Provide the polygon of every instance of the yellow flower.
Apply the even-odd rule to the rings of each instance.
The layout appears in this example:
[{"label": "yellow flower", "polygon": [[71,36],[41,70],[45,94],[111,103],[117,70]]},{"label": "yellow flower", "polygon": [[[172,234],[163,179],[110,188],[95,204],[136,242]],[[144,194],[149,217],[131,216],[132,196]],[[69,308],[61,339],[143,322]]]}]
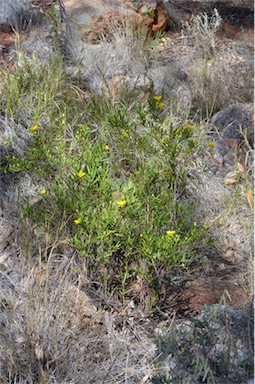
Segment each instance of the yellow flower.
[{"label": "yellow flower", "polygon": [[110,149],[108,145],[105,145],[104,148],[104,150],[109,151],[109,149]]},{"label": "yellow flower", "polygon": [[216,144],[215,142],[208,142],[209,149],[210,148],[215,148]]},{"label": "yellow flower", "polygon": [[29,129],[31,133],[33,133],[37,131],[38,131],[39,128],[38,125],[35,125],[33,126]]},{"label": "yellow flower", "polygon": [[40,195],[45,195],[47,193],[46,189],[43,189],[40,191]]},{"label": "yellow flower", "polygon": [[85,175],[85,171],[84,173],[81,169],[77,174],[78,179],[79,178],[83,178]]},{"label": "yellow flower", "polygon": [[176,135],[177,135],[181,132],[181,128],[177,128],[174,133]]},{"label": "yellow flower", "polygon": [[184,263],[182,263],[181,266],[182,268],[186,268],[186,264]]},{"label": "yellow flower", "polygon": [[74,222],[77,226],[78,225],[82,223],[82,219],[80,218],[76,219],[75,218]]},{"label": "yellow flower", "polygon": [[127,203],[125,200],[119,200],[118,202],[117,200],[117,205],[122,208],[123,207],[125,207]]},{"label": "yellow flower", "polygon": [[166,105],[163,103],[157,103],[156,107],[157,105],[157,108],[161,109]]},{"label": "yellow flower", "polygon": [[127,129],[126,131],[123,131],[122,133],[124,137],[130,137],[130,133]]},{"label": "yellow flower", "polygon": [[176,231],[172,230],[167,230],[169,231],[166,231],[167,236],[171,236],[170,237],[175,235]]},{"label": "yellow flower", "polygon": [[194,129],[194,125],[188,125],[187,124],[186,129],[191,130],[193,130]]},{"label": "yellow flower", "polygon": [[159,102],[160,100],[161,102],[162,96],[158,95],[156,95],[152,98],[155,98],[153,99]]}]

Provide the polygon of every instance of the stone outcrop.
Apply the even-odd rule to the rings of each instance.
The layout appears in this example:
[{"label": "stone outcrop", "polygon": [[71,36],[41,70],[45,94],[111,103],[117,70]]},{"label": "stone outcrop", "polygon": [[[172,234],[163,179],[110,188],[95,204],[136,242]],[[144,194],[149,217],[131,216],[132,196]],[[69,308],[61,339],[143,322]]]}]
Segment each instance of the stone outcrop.
[{"label": "stone outcrop", "polygon": [[148,29],[148,33],[153,34],[164,31],[169,29],[180,30],[183,22],[186,22],[199,13],[213,14],[214,9],[217,9],[222,19],[222,31],[229,29],[229,22],[235,24],[230,28],[238,32],[238,25],[253,29],[253,23],[254,11],[253,2],[249,0],[226,0],[218,1],[208,0],[204,1],[196,0],[177,1],[155,0],[147,0],[138,2],[129,0],[123,1],[120,0],[110,1],[97,0],[92,3],[88,0],[63,0],[63,4],[65,8],[67,19],[75,30],[80,33],[85,41],[91,43],[97,43],[101,35],[106,35],[112,27],[121,22],[127,17],[132,17],[137,24],[143,23]]},{"label": "stone outcrop", "polygon": [[63,1],[67,17],[75,31],[81,34],[83,41],[91,43],[99,42],[98,41],[100,37],[105,34],[126,16],[131,14],[135,15],[135,11],[125,5],[127,4],[117,1],[112,2],[108,1],[97,0],[93,2],[84,0],[80,1],[68,0]]},{"label": "stone outcrop", "polygon": [[233,146],[237,147],[243,141],[245,136],[246,136],[251,146],[253,144],[254,136],[254,110],[253,105],[249,104],[235,104],[229,106],[223,110],[216,113],[213,117],[211,121],[211,126],[217,129],[219,133],[226,141],[228,146]]},{"label": "stone outcrop", "polygon": [[0,117],[0,154],[1,164],[5,161],[6,156],[19,156],[23,155],[28,148],[31,141],[31,134],[23,127],[19,124],[17,124],[12,120],[6,117]]},{"label": "stone outcrop", "polygon": [[251,0],[223,0],[219,1],[211,0],[187,0],[181,1],[183,0],[165,1],[163,0],[164,3],[174,3],[175,6],[178,7],[189,9],[198,9],[203,10],[215,8],[221,8],[225,7],[225,8],[229,7],[236,8],[248,9],[252,10],[254,6],[254,2]]},{"label": "stone outcrop", "polygon": [[95,0],[92,5],[91,2],[87,0],[83,0],[79,1],[75,0],[64,0],[63,2],[68,20],[70,21],[74,28],[82,33],[83,39],[88,42],[97,42],[100,36],[101,35],[106,33],[119,23],[123,22],[127,17],[132,18],[138,24],[144,23],[144,25],[148,27],[148,31],[153,34],[157,32],[166,30],[169,24],[169,17],[168,12],[164,4],[154,0],[144,1],[138,5],[133,1],[123,1],[119,0],[111,1]]},{"label": "stone outcrop", "polygon": [[33,0],[14,0],[16,1],[8,0],[0,0],[0,32],[6,33],[10,32],[14,29],[26,29],[32,24],[41,24],[43,20],[42,14],[40,11],[40,7],[34,7]]},{"label": "stone outcrop", "polygon": [[204,1],[196,0],[189,0],[183,1],[179,0],[175,1],[160,0],[159,2],[163,5],[168,14],[169,20],[168,26],[173,26],[175,29],[180,30],[183,22],[189,21],[194,16],[200,13],[206,13],[210,16],[212,14],[214,9],[216,8],[222,18],[222,25],[224,26],[226,20],[230,20],[235,23],[240,23],[244,26],[249,27],[253,27],[254,11],[254,5],[253,1],[249,0],[224,0],[220,1],[208,0]]}]

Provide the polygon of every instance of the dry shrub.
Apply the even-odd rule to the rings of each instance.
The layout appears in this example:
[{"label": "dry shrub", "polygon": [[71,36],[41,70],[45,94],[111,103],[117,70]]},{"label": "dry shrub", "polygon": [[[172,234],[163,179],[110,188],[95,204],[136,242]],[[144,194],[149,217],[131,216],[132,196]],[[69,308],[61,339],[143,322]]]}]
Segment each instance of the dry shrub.
[{"label": "dry shrub", "polygon": [[231,104],[238,102],[252,102],[253,92],[251,85],[251,80],[253,77],[253,63],[249,54],[244,52],[244,57],[239,57],[241,61],[241,66],[238,59],[238,47],[233,47],[232,54],[230,51],[222,52],[218,52],[213,59],[209,60],[205,59],[198,59],[194,60],[187,70],[190,80],[190,87],[192,95],[192,106],[194,110],[201,110],[205,115],[210,115]]},{"label": "dry shrub", "polygon": [[186,36],[191,39],[196,49],[200,51],[203,55],[203,57],[210,57],[214,53],[216,45],[216,33],[221,23],[222,19],[217,9],[215,9],[211,17],[206,13],[202,14],[198,14],[198,15],[192,18],[190,22],[183,22],[183,31]]},{"label": "dry shrub", "polygon": [[251,102],[253,99],[253,55],[249,46],[244,43],[232,42],[221,42],[217,40],[216,33],[220,25],[221,18],[216,8],[211,18],[205,14],[200,14],[193,18],[192,22],[183,24],[183,47],[185,47],[185,56],[178,59],[186,70],[189,80],[189,84],[192,95],[192,110],[196,111],[200,110],[204,116],[208,116],[221,109],[233,103],[242,102]]}]

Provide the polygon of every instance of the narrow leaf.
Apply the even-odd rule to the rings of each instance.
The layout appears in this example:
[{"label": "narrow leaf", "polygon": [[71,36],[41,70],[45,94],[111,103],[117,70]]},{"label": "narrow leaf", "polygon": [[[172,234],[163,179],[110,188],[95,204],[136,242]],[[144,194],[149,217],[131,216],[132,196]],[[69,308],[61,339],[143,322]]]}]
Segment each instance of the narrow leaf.
[{"label": "narrow leaf", "polygon": [[238,180],[234,178],[227,178],[225,179],[224,180],[224,184],[229,185],[230,184],[234,184],[238,182]]},{"label": "narrow leaf", "polygon": [[254,207],[253,197],[253,193],[251,188],[248,188],[248,189],[246,194],[248,203],[251,209],[252,208]]}]

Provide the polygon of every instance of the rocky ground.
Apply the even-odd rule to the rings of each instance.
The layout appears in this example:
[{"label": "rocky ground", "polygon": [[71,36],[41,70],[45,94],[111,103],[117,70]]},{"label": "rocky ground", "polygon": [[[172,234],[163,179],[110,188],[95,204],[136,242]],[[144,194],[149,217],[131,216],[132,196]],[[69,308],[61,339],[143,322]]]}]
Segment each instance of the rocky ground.
[{"label": "rocky ground", "polygon": [[[123,85],[141,90],[141,98],[145,97],[152,82],[156,94],[161,94],[169,104],[165,112],[174,111],[180,120],[184,110],[193,111],[193,122],[204,120],[203,141],[212,145],[211,150],[202,150],[194,164],[188,164],[188,194],[197,202],[196,217],[207,225],[216,241],[214,247],[204,253],[183,278],[169,281],[162,285],[162,295],[155,315],[151,318],[146,307],[146,288],[138,284],[139,306],[133,299],[123,304],[100,293],[87,278],[85,267],[74,250],[72,254],[61,244],[50,244],[43,248],[38,243],[37,230],[21,220],[21,203],[24,196],[32,201],[31,180],[25,177],[21,180],[11,175],[0,174],[0,288],[0,383],[7,383],[203,383],[247,383],[253,376],[252,360],[253,352],[253,142],[254,138],[253,79],[253,4],[249,1],[204,2],[190,1],[179,3],[148,1],[105,1],[67,0],[52,2],[41,0],[19,0],[15,5],[10,1],[0,0],[0,65],[8,69],[18,62],[20,52],[30,57],[36,53],[45,66],[56,54],[56,44],[61,46],[66,65],[65,70],[76,83],[78,91],[86,100],[92,93],[103,94],[107,91],[114,98]],[[5,163],[6,156],[22,155],[30,145],[31,137],[17,122],[0,110],[0,143],[1,165]],[[135,26],[145,23],[148,36],[153,37],[150,55],[145,55],[134,34]],[[116,27],[126,19],[131,20],[130,47],[124,45],[122,35],[116,33]],[[202,18],[199,25],[195,16],[206,11],[212,19]],[[49,261],[42,266],[36,260],[39,252]],[[193,363],[193,356],[198,356],[195,373],[189,370]],[[215,30],[213,34],[204,27],[209,20]],[[24,247],[33,255],[31,260],[24,258]],[[214,8],[218,9],[221,19],[214,12]],[[11,146],[4,145],[9,138]],[[41,294],[46,300],[41,302]]]}]

